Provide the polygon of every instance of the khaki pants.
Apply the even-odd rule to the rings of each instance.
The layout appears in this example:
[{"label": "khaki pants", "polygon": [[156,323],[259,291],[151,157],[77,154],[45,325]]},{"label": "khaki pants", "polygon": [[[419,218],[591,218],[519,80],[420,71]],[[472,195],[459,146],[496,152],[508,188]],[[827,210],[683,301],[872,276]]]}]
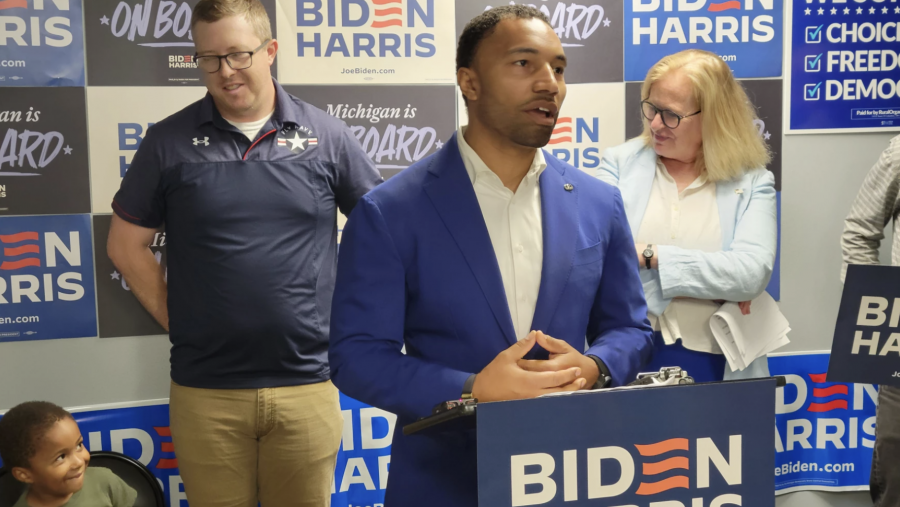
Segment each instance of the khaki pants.
[{"label": "khaki pants", "polygon": [[258,502],[264,507],[328,507],[337,453],[340,444],[343,422],[337,390],[330,381],[309,385],[259,389],[235,390],[189,388],[172,383],[170,398],[170,424],[176,456],[190,507],[256,507]]}]

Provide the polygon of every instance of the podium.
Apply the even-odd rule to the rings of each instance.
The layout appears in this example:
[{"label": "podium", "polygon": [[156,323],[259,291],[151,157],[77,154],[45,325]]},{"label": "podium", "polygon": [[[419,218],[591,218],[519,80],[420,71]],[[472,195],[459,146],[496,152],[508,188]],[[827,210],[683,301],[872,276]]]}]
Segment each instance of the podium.
[{"label": "podium", "polygon": [[543,506],[554,507],[774,507],[775,378],[755,380],[594,391],[524,400],[478,404],[476,422],[478,470],[478,505],[493,507]]}]

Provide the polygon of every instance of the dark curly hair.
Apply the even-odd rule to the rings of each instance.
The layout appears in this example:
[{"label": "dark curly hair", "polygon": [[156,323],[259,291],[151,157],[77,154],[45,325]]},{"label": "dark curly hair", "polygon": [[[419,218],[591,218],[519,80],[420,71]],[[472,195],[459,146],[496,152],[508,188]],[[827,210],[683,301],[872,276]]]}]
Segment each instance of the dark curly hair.
[{"label": "dark curly hair", "polygon": [[519,19],[539,19],[548,25],[552,26],[550,21],[546,15],[536,8],[522,5],[508,5],[494,8],[485,11],[468,22],[460,36],[457,47],[456,64],[457,71],[461,68],[469,68],[473,60],[479,43],[492,33],[500,21],[510,18]]},{"label": "dark curly hair", "polygon": [[[475,56],[479,44],[492,33],[500,21],[511,18],[518,19],[539,19],[552,27],[551,23],[547,16],[536,8],[520,5],[509,5],[494,8],[485,11],[468,22],[459,38],[456,57],[456,70],[470,67]],[[467,106],[467,99],[463,94],[463,99]]]},{"label": "dark curly hair", "polygon": [[7,471],[15,467],[28,468],[30,459],[37,453],[40,442],[53,425],[57,422],[72,417],[68,411],[52,403],[39,401],[33,401],[20,404],[8,411],[0,420],[0,456]]}]

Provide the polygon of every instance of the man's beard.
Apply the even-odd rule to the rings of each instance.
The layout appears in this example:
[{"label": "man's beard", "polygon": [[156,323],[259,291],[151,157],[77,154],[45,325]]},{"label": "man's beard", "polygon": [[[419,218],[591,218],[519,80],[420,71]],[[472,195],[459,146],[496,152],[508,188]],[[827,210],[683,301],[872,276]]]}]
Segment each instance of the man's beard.
[{"label": "man's beard", "polygon": [[512,125],[508,133],[510,140],[519,145],[535,148],[541,148],[547,145],[550,140],[555,127],[539,125]]}]

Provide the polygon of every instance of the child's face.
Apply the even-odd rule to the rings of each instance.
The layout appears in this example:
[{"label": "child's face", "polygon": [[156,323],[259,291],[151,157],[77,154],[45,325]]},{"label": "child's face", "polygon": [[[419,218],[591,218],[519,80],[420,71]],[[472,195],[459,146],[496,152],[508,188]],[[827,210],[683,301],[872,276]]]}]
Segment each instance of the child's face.
[{"label": "child's face", "polygon": [[84,473],[91,456],[83,444],[83,438],[75,421],[67,417],[54,424],[39,443],[39,448],[29,461],[29,469],[17,468],[14,472],[19,480],[31,484],[32,488],[49,495],[64,496],[77,492],[82,488]]}]

